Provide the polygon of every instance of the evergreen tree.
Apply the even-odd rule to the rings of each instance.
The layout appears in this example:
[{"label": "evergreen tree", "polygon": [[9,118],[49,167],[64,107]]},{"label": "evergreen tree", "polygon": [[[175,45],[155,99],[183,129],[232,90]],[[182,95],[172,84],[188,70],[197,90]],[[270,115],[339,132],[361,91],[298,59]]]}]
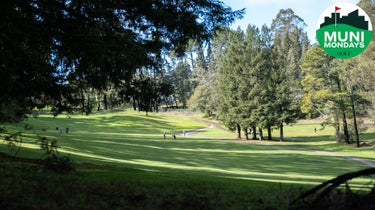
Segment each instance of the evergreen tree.
[{"label": "evergreen tree", "polygon": [[[271,79],[272,71],[272,62],[270,58],[271,56],[272,39],[270,29],[265,25],[263,25],[260,34],[260,53],[257,60],[255,68],[257,80],[257,84],[259,92],[256,98],[257,104],[255,112],[257,123],[261,130],[262,128],[266,128],[268,135],[267,139],[272,140],[272,126],[275,126],[276,121],[273,109],[274,109],[274,96],[273,88],[274,84]],[[264,138],[261,136],[262,140]]]},{"label": "evergreen tree", "polygon": [[241,125],[243,117],[242,102],[242,98],[245,93],[240,92],[241,88],[241,80],[243,80],[243,65],[245,57],[244,52],[244,42],[245,34],[239,29],[236,31],[229,31],[227,38],[228,41],[221,60],[219,68],[219,88],[220,94],[219,117],[230,130],[237,130],[238,138],[241,138]]},{"label": "evergreen tree", "polygon": [[273,71],[271,78],[274,84],[274,94],[275,92],[274,109],[276,123],[280,130],[280,141],[284,140],[283,128],[284,124],[294,123],[299,115],[299,102],[301,95],[300,86],[298,82],[301,78],[300,62],[302,57],[305,42],[304,38],[306,37],[303,31],[305,24],[303,20],[298,16],[294,14],[293,10],[288,9],[286,10],[281,10],[273,21],[271,26],[271,30],[274,36],[272,53]]}]

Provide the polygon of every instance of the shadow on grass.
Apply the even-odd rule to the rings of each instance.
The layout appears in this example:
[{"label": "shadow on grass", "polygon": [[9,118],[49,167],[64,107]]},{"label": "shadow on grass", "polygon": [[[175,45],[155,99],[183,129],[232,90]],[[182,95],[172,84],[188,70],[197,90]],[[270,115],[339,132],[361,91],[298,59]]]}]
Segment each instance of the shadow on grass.
[{"label": "shadow on grass", "polygon": [[[63,119],[43,118],[35,119],[34,124],[40,128],[48,127],[44,134],[58,139],[61,152],[71,154],[72,159],[78,162],[85,162],[97,164],[111,164],[123,167],[168,172],[178,172],[195,173],[232,178],[236,178],[278,182],[308,183],[315,184],[347,172],[361,169],[365,167],[353,161],[337,157],[333,157],[317,154],[311,151],[292,150],[275,146],[266,146],[237,141],[205,139],[178,138],[177,140],[163,139],[162,131],[171,127],[175,130],[184,129],[181,125],[177,125],[162,116],[154,117],[150,116],[130,115],[120,116],[116,115],[98,116],[87,118]],[[310,136],[312,137],[291,138],[286,140],[298,143],[330,141],[328,136]],[[65,127],[69,126],[71,133],[67,135],[54,134],[54,129],[57,125]]]},{"label": "shadow on grass", "polygon": [[149,139],[135,136],[130,139],[112,136],[111,139],[99,138],[102,140],[94,141],[89,141],[85,139],[75,139],[74,142],[64,142],[63,147],[65,151],[80,160],[94,163],[105,164],[113,164],[133,168],[139,168],[147,170],[160,171],[176,171],[194,173],[199,173],[217,176],[278,182],[311,183],[318,183],[322,181],[352,170],[362,169],[361,166],[352,161],[336,157],[329,157],[306,151],[289,150],[278,147],[257,145],[239,142],[216,140],[189,139],[187,138],[175,140],[161,140],[150,137]]}]

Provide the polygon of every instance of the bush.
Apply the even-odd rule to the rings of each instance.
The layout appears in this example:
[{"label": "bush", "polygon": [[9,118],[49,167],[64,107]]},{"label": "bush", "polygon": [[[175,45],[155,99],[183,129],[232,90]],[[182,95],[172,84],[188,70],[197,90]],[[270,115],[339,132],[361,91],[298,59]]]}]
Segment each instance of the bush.
[{"label": "bush", "polygon": [[73,162],[69,156],[67,155],[60,155],[58,151],[58,145],[57,140],[53,139],[54,140],[51,140],[46,137],[42,137],[38,135],[38,141],[40,144],[41,149],[45,152],[42,157],[44,157],[44,163],[45,169],[54,171],[60,173],[68,173],[74,171],[75,169]]},{"label": "bush", "polygon": [[54,171],[60,173],[67,173],[75,171],[74,163],[68,155],[63,155],[65,156],[53,154],[44,159],[44,165],[45,169]]}]

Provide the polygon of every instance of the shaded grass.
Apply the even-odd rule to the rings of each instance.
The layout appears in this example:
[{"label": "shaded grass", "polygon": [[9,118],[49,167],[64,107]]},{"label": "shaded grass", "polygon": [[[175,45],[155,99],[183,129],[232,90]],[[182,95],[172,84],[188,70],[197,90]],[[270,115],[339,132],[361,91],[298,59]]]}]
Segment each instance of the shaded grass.
[{"label": "shaded grass", "polygon": [[[172,140],[172,134],[187,130],[206,128],[209,124],[195,121],[188,115],[179,113],[151,114],[147,117],[142,113],[127,111],[128,112],[99,113],[88,116],[77,115],[68,117],[62,116],[55,118],[45,115],[30,119],[26,122],[7,126],[9,131],[22,131],[26,123],[34,129],[23,134],[23,146],[18,155],[23,157],[40,158],[42,154],[36,142],[36,134],[59,140],[59,151],[64,154],[69,154],[72,159],[80,165],[78,173],[64,176],[45,171],[33,165],[15,165],[0,161],[0,190],[7,193],[0,195],[0,206],[12,208],[47,209],[62,207],[72,209],[82,208],[99,209],[127,208],[132,209],[265,209],[286,209],[290,201],[296,197],[302,190],[347,172],[359,170],[367,167],[347,159],[336,157],[329,157],[309,151],[290,148],[311,148],[355,155],[371,156],[369,147],[358,149],[344,145],[338,145],[329,138],[330,130],[324,130],[313,135],[314,123],[303,123],[285,127],[287,142],[269,142],[275,145],[262,145],[247,141],[227,140],[233,138],[234,134],[218,128],[211,128],[190,136],[178,136],[176,140]],[[55,133],[55,126],[64,129],[69,126],[70,134]],[[0,144],[0,151],[10,154],[4,143]],[[365,184],[370,180],[360,180],[353,183],[358,186]],[[167,139],[162,138],[164,130],[168,134]],[[372,141],[370,134],[367,138]]]},{"label": "shaded grass", "polygon": [[[301,183],[316,184],[347,172],[362,169],[366,167],[353,161],[337,157],[329,157],[309,151],[297,150],[275,146],[267,146],[248,143],[249,142],[212,139],[210,135],[223,134],[227,131],[217,129],[210,129],[195,135],[182,137],[178,136],[177,140],[172,140],[171,134],[178,131],[208,127],[206,123],[198,123],[190,119],[188,115],[174,113],[162,114],[152,114],[148,117],[141,113],[129,111],[130,112],[101,113],[88,116],[72,116],[68,118],[63,116],[56,118],[43,115],[38,118],[31,118],[26,122],[31,125],[38,134],[59,140],[60,152],[67,154],[76,162],[84,162],[105,165],[110,164],[123,167],[165,172],[185,172],[238,179],[255,180],[274,182]],[[35,142],[35,134],[29,133],[24,136],[24,147],[31,150],[22,149],[18,155],[37,158],[41,155]],[[54,129],[57,125],[61,128],[69,127],[70,131],[68,135],[56,133]],[[283,142],[283,145],[308,146],[304,141]],[[168,136],[166,140],[163,139],[163,133],[167,129]],[[21,130],[23,124],[13,125]],[[233,135],[233,133],[227,132],[226,136]],[[298,126],[293,127],[298,130]]]},{"label": "shaded grass", "polygon": [[43,170],[35,165],[9,165],[2,163],[0,167],[0,188],[3,192],[0,197],[0,205],[6,209],[283,209],[287,208],[290,200],[298,195],[303,190],[308,189],[288,184],[275,184],[253,181],[247,181],[219,178],[210,176],[181,173],[172,173],[154,172],[105,166],[90,168],[81,168],[78,173],[62,175]]}]

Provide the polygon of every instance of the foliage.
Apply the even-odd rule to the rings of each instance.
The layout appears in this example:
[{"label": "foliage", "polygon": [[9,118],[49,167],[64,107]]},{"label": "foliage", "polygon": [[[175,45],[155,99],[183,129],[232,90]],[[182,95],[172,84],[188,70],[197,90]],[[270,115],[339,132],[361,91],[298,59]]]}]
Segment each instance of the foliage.
[{"label": "foliage", "polygon": [[205,116],[210,117],[215,116],[217,108],[216,106],[220,103],[218,102],[217,101],[217,95],[218,95],[217,91],[214,86],[208,86],[200,85],[195,88],[194,93],[189,100],[189,109],[194,110],[192,111],[197,111],[201,112],[205,114]]},{"label": "foliage", "polygon": [[[220,48],[224,49],[216,56],[220,58],[218,65],[219,107],[220,118],[229,129],[237,130],[238,138],[241,138],[241,130],[244,131],[247,139],[247,131],[251,128],[253,135],[252,139],[257,139],[256,134],[256,127],[259,127],[260,138],[263,138],[262,133],[262,129],[267,128],[269,134],[273,126],[280,128],[280,140],[284,140],[283,131],[284,124],[293,123],[300,116],[299,103],[302,94],[301,87],[299,82],[302,77],[300,66],[301,58],[309,46],[307,36],[304,30],[304,21],[299,17],[290,9],[280,11],[270,27],[264,26],[260,30],[256,27],[249,25],[246,31],[237,30],[228,32],[224,31],[222,36],[226,36],[226,43]],[[267,138],[272,139],[271,134]]]},{"label": "foliage", "polygon": [[172,76],[174,79],[173,83],[175,88],[175,96],[182,105],[182,108],[186,109],[188,100],[190,97],[192,93],[192,85],[190,79],[191,79],[191,75],[192,73],[190,68],[192,68],[185,62],[180,61],[177,65],[176,68],[173,72]]},{"label": "foliage", "polygon": [[44,136],[41,136],[37,135],[38,140],[37,141],[40,145],[40,147],[44,152],[43,156],[44,160],[44,165],[46,169],[61,173],[66,173],[71,172],[75,170],[73,163],[71,159],[68,155],[60,155],[58,151],[58,147],[57,140],[54,140],[56,139],[51,140]]},{"label": "foliage", "polygon": [[308,41],[306,33],[304,30],[305,22],[290,9],[281,10],[271,24],[271,31],[274,37],[273,40],[272,56],[273,60],[272,64],[273,68],[271,78],[274,84],[273,88],[275,94],[274,98],[275,107],[274,105],[276,124],[280,129],[280,140],[283,140],[283,124],[293,123],[298,118],[299,112],[299,101],[301,97],[301,88],[299,82],[302,77],[300,65],[301,59],[308,46]]},{"label": "foliage", "polygon": [[215,31],[212,41],[206,44],[208,45],[205,49],[207,52],[206,57],[202,51],[204,50],[202,45],[197,45],[198,51],[197,62],[196,66],[193,70],[193,83],[195,86],[193,94],[189,102],[189,108],[195,111],[199,111],[203,113],[208,117],[218,117],[219,115],[220,96],[219,91],[219,81],[218,70],[221,64],[220,63],[223,56],[222,54],[228,41],[227,36],[229,29],[222,28]]},{"label": "foliage", "polygon": [[[304,91],[304,95],[301,104],[301,110],[311,115],[322,116],[325,120],[325,124],[331,125],[335,128],[336,140],[339,141],[345,140],[348,144],[352,134],[358,132],[358,128],[356,116],[353,115],[356,113],[361,113],[364,115],[369,104],[368,100],[357,93],[360,88],[358,84],[354,84],[350,81],[355,80],[357,76],[353,74],[356,68],[355,60],[343,62],[333,58],[324,53],[320,46],[317,45],[309,49],[304,58],[302,69],[306,77],[302,80],[302,84]],[[354,119],[354,132],[349,132],[350,124],[347,119]]]},{"label": "foliage", "polygon": [[9,134],[5,128],[1,127],[0,130],[0,134],[1,136],[7,144],[14,156],[17,156],[18,153],[21,148],[22,144],[22,133],[20,132],[11,133]]},{"label": "foliage", "polygon": [[44,165],[45,169],[60,173],[70,173],[75,171],[76,169],[74,164],[72,160],[69,155],[64,155],[52,154],[44,159]]},{"label": "foliage", "polygon": [[143,67],[151,69],[156,67],[161,56],[173,50],[179,54],[183,52],[186,45],[190,39],[205,41],[211,38],[212,33],[217,27],[230,24],[236,19],[242,17],[244,10],[234,11],[219,1],[206,0],[182,1],[110,1],[106,2],[98,1],[87,2],[82,0],[72,1],[53,0],[49,1],[15,1],[7,0],[2,2],[0,23],[2,32],[0,43],[0,88],[3,92],[0,96],[0,123],[19,121],[34,108],[41,108],[49,106],[55,115],[65,111],[69,112],[87,110],[82,106],[86,93],[90,88],[101,91],[106,89],[110,83],[117,89],[121,83],[128,88],[136,70]]}]

